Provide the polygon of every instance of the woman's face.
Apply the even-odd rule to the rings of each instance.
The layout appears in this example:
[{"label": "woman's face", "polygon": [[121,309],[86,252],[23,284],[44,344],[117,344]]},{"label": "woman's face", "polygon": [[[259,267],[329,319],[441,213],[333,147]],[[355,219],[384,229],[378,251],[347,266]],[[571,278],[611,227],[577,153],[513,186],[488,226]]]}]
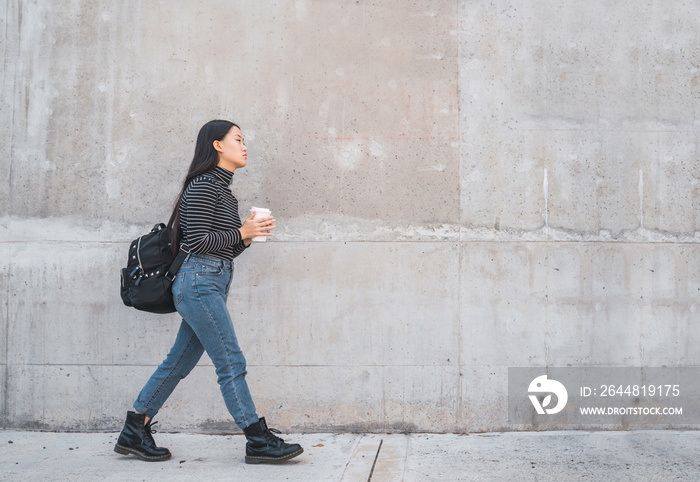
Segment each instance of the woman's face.
[{"label": "woman's face", "polygon": [[232,172],[246,165],[247,157],[247,150],[242,133],[238,127],[233,126],[221,141],[214,141],[213,145],[219,154],[219,161],[217,165]]}]

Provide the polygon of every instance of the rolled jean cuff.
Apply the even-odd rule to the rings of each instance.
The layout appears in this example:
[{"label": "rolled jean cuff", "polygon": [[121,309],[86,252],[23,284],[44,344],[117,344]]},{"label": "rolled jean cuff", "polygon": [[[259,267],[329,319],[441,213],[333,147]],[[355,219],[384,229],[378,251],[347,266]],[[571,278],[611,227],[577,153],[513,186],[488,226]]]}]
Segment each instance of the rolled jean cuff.
[{"label": "rolled jean cuff", "polygon": [[133,407],[136,412],[145,414],[149,419],[153,419],[158,412],[158,410],[148,409],[144,406],[141,405],[137,403],[134,403]]},{"label": "rolled jean cuff", "polygon": [[[251,418],[247,420],[249,422],[247,426],[245,427],[239,425],[239,429],[240,428],[243,430],[248,427],[258,422],[259,420],[259,418],[256,414],[256,416]],[[254,421],[253,419],[254,417]]]}]

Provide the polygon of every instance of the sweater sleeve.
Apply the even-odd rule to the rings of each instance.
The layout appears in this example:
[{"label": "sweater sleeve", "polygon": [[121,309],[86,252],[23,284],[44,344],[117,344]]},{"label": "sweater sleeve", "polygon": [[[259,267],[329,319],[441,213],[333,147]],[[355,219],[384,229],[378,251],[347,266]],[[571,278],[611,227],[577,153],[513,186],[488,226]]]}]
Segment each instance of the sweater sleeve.
[{"label": "sweater sleeve", "polygon": [[202,254],[216,251],[242,243],[240,232],[237,228],[225,231],[215,231],[212,226],[217,199],[217,193],[209,181],[195,179],[188,188],[187,197],[187,209],[184,214],[187,228],[187,239],[191,252]]},{"label": "sweater sleeve", "polygon": [[240,242],[233,247],[233,257],[234,259],[245,251],[249,246],[246,246],[243,240],[240,241]]}]

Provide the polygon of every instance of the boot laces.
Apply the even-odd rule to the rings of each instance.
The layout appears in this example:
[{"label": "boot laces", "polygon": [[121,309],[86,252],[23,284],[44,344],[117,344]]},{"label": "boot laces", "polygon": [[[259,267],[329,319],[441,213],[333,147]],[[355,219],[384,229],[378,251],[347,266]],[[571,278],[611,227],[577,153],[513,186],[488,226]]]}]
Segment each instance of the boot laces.
[{"label": "boot laces", "polygon": [[157,431],[153,429],[153,426],[157,424],[158,422],[150,422],[145,425],[144,426],[144,430],[143,434],[145,441],[146,441],[155,446],[156,445],[154,440],[152,436],[153,433],[157,433]]},{"label": "boot laces", "polygon": [[276,434],[281,434],[282,432],[274,428],[270,428],[266,427],[267,429],[267,434],[271,441],[279,441],[280,443],[284,443],[283,439],[275,435]]}]

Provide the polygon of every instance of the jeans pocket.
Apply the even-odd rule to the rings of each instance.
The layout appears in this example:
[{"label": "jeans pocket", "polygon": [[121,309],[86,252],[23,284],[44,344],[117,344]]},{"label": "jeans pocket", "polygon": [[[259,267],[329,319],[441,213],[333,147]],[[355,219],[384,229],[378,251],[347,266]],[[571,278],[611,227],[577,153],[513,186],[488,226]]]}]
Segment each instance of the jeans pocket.
[{"label": "jeans pocket", "polygon": [[231,270],[227,270],[227,274],[228,274],[226,286],[224,293],[225,299],[228,297],[229,290],[231,286],[233,275],[233,268],[229,269]]},{"label": "jeans pocket", "polygon": [[198,271],[198,274],[208,276],[219,276],[223,274],[223,267],[202,263]]},{"label": "jeans pocket", "polygon": [[176,306],[182,302],[183,298],[184,273],[180,273],[175,276],[175,278],[171,288],[173,296],[174,303]]}]

